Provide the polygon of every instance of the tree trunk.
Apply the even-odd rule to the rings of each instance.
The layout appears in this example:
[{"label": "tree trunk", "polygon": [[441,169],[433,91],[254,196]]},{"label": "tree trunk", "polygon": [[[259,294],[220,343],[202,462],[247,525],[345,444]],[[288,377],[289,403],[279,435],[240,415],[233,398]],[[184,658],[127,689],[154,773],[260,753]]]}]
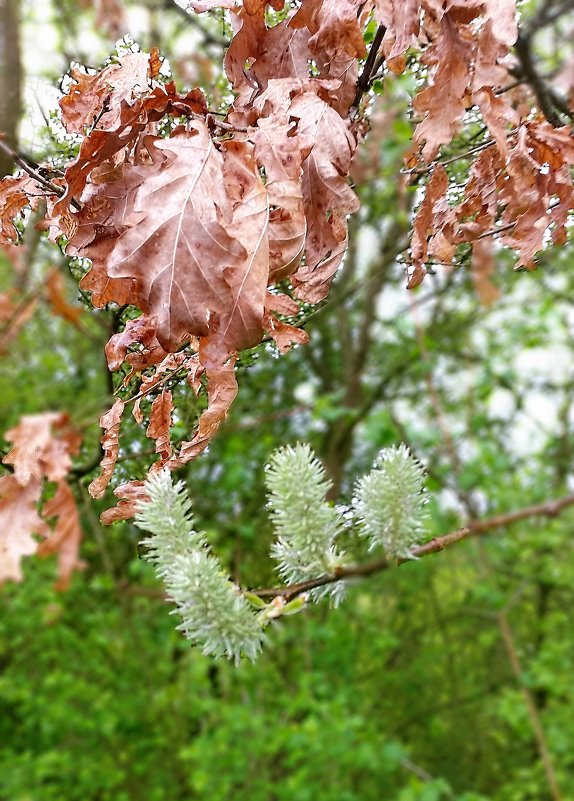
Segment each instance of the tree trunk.
[{"label": "tree trunk", "polygon": [[[19,28],[19,0],[0,0],[0,133],[5,135],[5,139],[12,147],[17,148],[17,130],[21,109],[21,70]],[[0,178],[11,173],[14,165],[12,159],[0,151]]]}]

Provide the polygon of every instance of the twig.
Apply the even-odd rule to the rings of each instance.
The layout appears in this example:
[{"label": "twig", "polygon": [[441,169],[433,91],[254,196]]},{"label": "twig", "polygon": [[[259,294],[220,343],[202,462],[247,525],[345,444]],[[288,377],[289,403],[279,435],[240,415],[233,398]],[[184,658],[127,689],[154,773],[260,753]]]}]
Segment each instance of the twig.
[{"label": "twig", "polygon": [[386,27],[381,23],[376,32],[368,53],[363,70],[358,80],[356,93],[350,111],[351,116],[354,116],[353,112],[356,113],[363,94],[368,90],[372,77],[380,67],[376,59],[386,31]]},{"label": "twig", "polygon": [[530,86],[536,97],[540,110],[553,127],[560,127],[563,123],[557,110],[556,97],[551,94],[549,89],[536,70],[531,50],[529,38],[523,34],[519,34],[514,47],[520,63],[520,70],[525,80]]},{"label": "twig", "polygon": [[[436,161],[429,165],[424,167],[417,167],[400,171],[404,174],[409,174],[420,175],[428,173],[438,165],[445,166],[468,157],[488,148],[496,144],[496,140],[489,140],[466,151],[448,158],[448,159]],[[518,129],[514,129],[508,132],[508,137],[512,136],[518,132]]]},{"label": "twig", "polygon": [[23,158],[20,154],[15,151],[2,139],[0,134],[0,149],[10,157],[19,166],[29,175],[52,194],[59,196],[64,195],[65,189],[54,184],[50,181],[46,179]]},{"label": "twig", "polygon": [[195,14],[195,12],[190,13],[174,0],[164,0],[164,8],[176,12],[179,16],[198,30],[201,34],[205,43],[220,47],[227,48],[229,45],[229,41],[223,37],[218,36],[205,29]]},{"label": "twig", "polygon": [[[502,528],[532,517],[556,517],[567,507],[574,505],[574,493],[557,500],[541,503],[511,512],[498,515],[482,520],[471,521],[460,529],[435,538],[412,549],[412,558],[420,558],[443,550],[470,536],[479,536],[498,528]],[[313,589],[351,578],[364,577],[390,568],[394,563],[385,558],[366,563],[340,567],[334,573],[288,586],[256,589],[250,591],[263,598],[283,597],[286,602]],[[412,560],[405,558],[397,560],[399,566]]]},{"label": "twig", "polygon": [[139,392],[135,395],[124,400],[124,405],[127,405],[140,399],[146,396],[153,390],[165,383],[175,376],[185,368],[180,366],[170,371],[168,371],[155,382],[150,384],[146,389]]},{"label": "twig", "polygon": [[515,678],[520,687],[533,730],[536,742],[553,801],[563,801],[558,785],[552,757],[544,731],[537,706],[532,692],[524,680],[524,673],[508,620],[505,611],[500,611],[497,616],[505,649]]}]

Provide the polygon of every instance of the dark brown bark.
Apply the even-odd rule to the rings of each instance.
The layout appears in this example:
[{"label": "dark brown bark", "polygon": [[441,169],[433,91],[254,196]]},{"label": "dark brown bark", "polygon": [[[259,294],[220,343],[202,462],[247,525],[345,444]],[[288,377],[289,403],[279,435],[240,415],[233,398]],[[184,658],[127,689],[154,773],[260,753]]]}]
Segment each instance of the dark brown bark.
[{"label": "dark brown bark", "polygon": [[[0,133],[4,134],[7,142],[12,148],[17,149],[17,131],[21,110],[21,85],[22,77],[20,51],[19,26],[19,0],[0,0]],[[0,152],[0,178],[11,173],[14,166],[14,160],[5,152]]]}]

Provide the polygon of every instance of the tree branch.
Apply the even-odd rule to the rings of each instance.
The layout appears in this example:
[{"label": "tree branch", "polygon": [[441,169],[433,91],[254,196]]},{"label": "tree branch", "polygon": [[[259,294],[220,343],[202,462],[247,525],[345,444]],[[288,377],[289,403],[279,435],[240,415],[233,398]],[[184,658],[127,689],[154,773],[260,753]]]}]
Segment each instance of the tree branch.
[{"label": "tree branch", "polygon": [[377,61],[378,52],[381,46],[387,28],[381,23],[376,32],[368,53],[363,70],[358,80],[356,93],[350,111],[352,116],[356,113],[363,94],[368,90],[372,77],[378,70],[381,67]]},{"label": "tree branch", "polygon": [[[480,536],[498,528],[502,528],[532,517],[556,517],[565,509],[574,504],[574,493],[560,499],[546,502],[481,520],[472,521],[458,530],[440,536],[412,549],[412,557],[420,558],[443,550],[470,536]],[[387,569],[396,564],[385,558],[358,565],[342,566],[336,570],[334,574],[321,576],[317,578],[287,586],[257,589],[249,591],[263,598],[281,597],[287,602],[313,589],[351,578],[364,577]],[[403,558],[397,562],[399,566],[412,560]]]},{"label": "tree branch", "polygon": [[58,186],[42,176],[38,169],[38,165],[33,166],[2,139],[0,133],[0,150],[10,157],[22,169],[42,186],[52,194],[59,196],[63,195],[65,191],[63,187]]},{"label": "tree branch", "polygon": [[175,12],[183,19],[198,30],[201,34],[205,44],[210,44],[218,47],[227,48],[229,45],[229,41],[223,37],[220,37],[212,33],[203,26],[194,11],[189,12],[173,0],[164,0],[163,4],[164,8]]},{"label": "tree branch", "polygon": [[559,127],[564,124],[558,111],[571,117],[572,113],[561,99],[544,81],[535,68],[529,37],[520,32],[514,47],[520,63],[519,73],[529,85],[535,94],[540,110],[553,127]]}]

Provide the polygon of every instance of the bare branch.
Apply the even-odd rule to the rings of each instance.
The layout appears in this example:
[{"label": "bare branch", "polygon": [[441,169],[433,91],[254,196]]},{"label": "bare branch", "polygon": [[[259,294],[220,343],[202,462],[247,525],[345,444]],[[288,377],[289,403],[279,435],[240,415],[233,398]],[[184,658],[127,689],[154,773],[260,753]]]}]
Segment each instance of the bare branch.
[{"label": "bare branch", "polygon": [[14,162],[29,175],[52,194],[59,196],[63,195],[65,191],[63,187],[59,187],[47,179],[39,172],[38,165],[32,166],[30,162],[12,148],[2,139],[0,133],[0,150],[13,159]]},{"label": "bare branch", "polygon": [[[520,521],[534,517],[556,517],[565,509],[574,505],[574,493],[557,500],[545,502],[481,520],[472,521],[457,530],[435,538],[413,549],[411,554],[415,558],[420,558],[443,550],[470,536],[480,536],[498,528],[506,527]],[[343,566],[330,575],[326,575],[303,582],[286,586],[251,590],[251,592],[263,598],[283,597],[286,602],[313,589],[351,578],[364,577],[387,569],[396,564],[385,558],[358,565]],[[412,560],[402,559],[398,561],[399,566]]]},{"label": "bare branch", "polygon": [[351,116],[356,113],[363,94],[369,89],[372,78],[380,68],[380,62],[377,58],[380,47],[386,31],[386,27],[381,23],[376,31],[375,36],[371,44],[363,70],[358,80],[356,94],[351,107]]}]

